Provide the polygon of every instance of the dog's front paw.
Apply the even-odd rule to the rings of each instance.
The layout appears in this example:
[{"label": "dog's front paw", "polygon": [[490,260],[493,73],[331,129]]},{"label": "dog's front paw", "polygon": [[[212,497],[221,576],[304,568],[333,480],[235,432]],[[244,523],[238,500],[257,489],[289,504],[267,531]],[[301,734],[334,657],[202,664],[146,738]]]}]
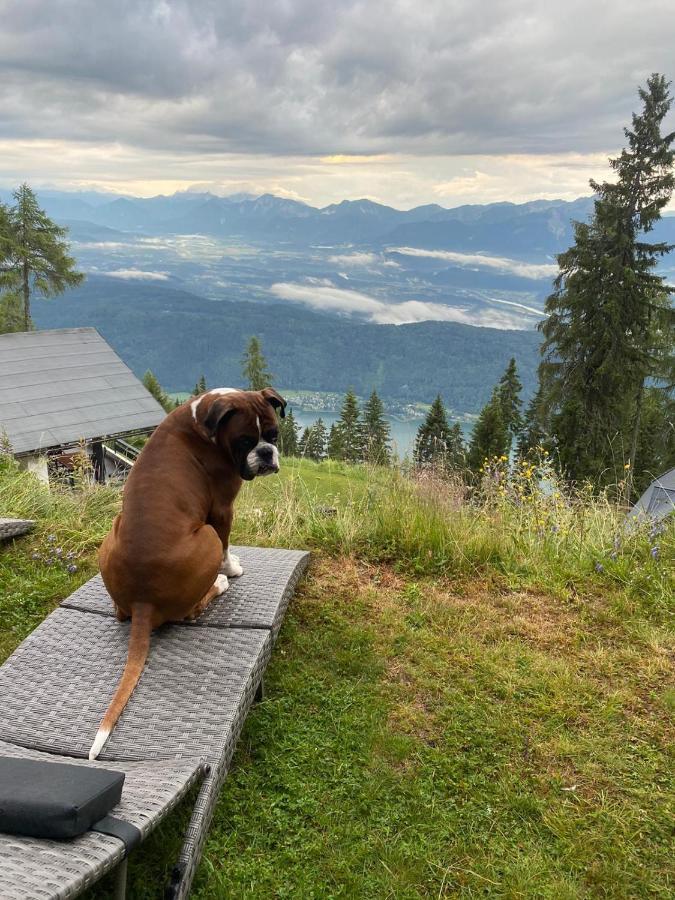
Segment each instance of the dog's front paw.
[{"label": "dog's front paw", "polygon": [[244,571],[237,556],[232,554],[228,551],[223,560],[222,570],[224,574],[230,577],[238,577],[242,575]]}]

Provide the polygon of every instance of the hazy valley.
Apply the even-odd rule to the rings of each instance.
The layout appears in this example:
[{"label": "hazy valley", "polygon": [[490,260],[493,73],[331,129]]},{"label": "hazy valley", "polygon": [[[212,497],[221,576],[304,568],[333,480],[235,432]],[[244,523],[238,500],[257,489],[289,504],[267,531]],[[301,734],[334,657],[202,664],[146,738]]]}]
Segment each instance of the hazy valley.
[{"label": "hazy valley", "polygon": [[[43,192],[39,196],[48,213],[69,229],[73,253],[88,278],[83,286],[53,301],[36,301],[34,311],[38,328],[95,325],[139,375],[150,367],[169,391],[189,390],[203,372],[209,384],[239,383],[242,348],[253,333],[260,337],[278,385],[286,389],[341,392],[352,386],[361,396],[376,388],[392,405],[431,401],[439,391],[456,416],[478,412],[511,356],[516,357],[527,397],[534,387],[539,335],[536,328],[556,270],[555,255],[573,242],[571,219],[585,219],[592,207],[592,200],[502,203],[446,209],[429,205],[405,212],[363,200],[318,209],[274,196],[225,198],[187,192],[169,197],[112,199],[108,194]],[[658,226],[658,238],[674,239],[675,218],[665,218]]]}]

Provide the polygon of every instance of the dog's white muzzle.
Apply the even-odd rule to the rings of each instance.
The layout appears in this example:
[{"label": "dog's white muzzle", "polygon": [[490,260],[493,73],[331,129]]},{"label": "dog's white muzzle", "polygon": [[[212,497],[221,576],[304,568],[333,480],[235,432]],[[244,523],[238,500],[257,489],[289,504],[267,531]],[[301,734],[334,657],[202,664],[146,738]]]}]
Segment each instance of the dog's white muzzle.
[{"label": "dog's white muzzle", "polygon": [[277,447],[265,441],[260,441],[252,451],[250,451],[246,458],[246,465],[252,476],[260,476],[279,472],[279,455]]}]

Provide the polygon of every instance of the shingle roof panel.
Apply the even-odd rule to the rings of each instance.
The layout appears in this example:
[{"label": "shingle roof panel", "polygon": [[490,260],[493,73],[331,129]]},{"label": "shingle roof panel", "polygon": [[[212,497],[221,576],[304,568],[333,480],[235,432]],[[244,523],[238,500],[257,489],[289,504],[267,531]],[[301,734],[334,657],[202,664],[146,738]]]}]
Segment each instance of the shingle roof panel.
[{"label": "shingle roof panel", "polygon": [[0,429],[6,430],[14,452],[19,455],[77,442],[82,439],[91,440],[126,432],[154,428],[165,416],[165,411],[93,327],[0,335]]}]

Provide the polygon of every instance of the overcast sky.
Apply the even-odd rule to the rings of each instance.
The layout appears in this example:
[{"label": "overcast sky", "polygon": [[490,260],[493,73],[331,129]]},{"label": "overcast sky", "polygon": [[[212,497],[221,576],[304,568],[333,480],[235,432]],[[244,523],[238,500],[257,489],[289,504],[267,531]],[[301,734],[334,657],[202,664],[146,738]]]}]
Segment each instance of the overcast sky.
[{"label": "overcast sky", "polygon": [[0,186],[13,186],[23,179],[38,187],[100,188],[149,196],[199,186],[223,193],[241,190],[270,191],[321,205],[345,198],[367,197],[404,208],[431,201],[447,205],[541,197],[570,199],[588,193],[587,179],[608,177],[607,157],[622,147],[623,129],[638,106],[637,87],[653,70],[675,77],[675,5],[673,0],[567,0],[556,4],[544,0],[181,0],[0,0]]}]

